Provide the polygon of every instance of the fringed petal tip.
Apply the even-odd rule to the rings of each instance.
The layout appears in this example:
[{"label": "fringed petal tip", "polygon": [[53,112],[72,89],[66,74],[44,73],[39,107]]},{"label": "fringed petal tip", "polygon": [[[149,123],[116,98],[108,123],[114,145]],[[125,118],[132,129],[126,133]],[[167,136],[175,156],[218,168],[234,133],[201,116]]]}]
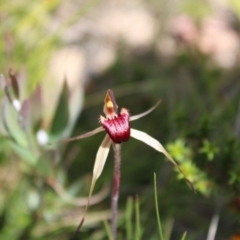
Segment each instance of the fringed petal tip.
[{"label": "fringed petal tip", "polygon": [[135,138],[136,139],[141,141],[150,146],[156,150],[163,153],[172,163],[183,175],[185,179],[189,184],[194,192],[196,193],[195,189],[191,181],[187,178],[185,174],[177,164],[172,158],[162,145],[162,144],[152,137],[144,132],[137,130],[131,128],[131,137]]},{"label": "fringed petal tip", "polygon": [[153,111],[153,109],[154,111],[156,107],[160,104],[162,100],[160,99],[153,107],[148,110],[144,112],[130,117],[130,121],[133,121],[141,118],[147,115]]}]

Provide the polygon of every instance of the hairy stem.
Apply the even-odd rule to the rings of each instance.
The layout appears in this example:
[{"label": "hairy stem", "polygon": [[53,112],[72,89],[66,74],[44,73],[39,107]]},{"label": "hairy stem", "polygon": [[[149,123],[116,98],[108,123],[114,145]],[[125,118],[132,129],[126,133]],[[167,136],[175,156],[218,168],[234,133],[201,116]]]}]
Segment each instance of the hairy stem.
[{"label": "hairy stem", "polygon": [[111,208],[112,212],[111,221],[111,230],[112,236],[114,240],[116,239],[117,226],[118,200],[119,195],[120,179],[120,170],[121,152],[121,145],[119,144],[114,144],[113,149],[114,147],[114,173],[113,182],[112,197]]}]

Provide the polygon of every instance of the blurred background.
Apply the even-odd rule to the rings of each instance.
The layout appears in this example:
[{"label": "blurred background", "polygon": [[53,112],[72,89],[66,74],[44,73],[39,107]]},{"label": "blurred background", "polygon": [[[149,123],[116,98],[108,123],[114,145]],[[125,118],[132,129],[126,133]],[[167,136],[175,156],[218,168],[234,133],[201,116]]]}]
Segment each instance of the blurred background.
[{"label": "blurred background", "polygon": [[[240,2],[236,0],[182,0],[118,1],[96,0],[21,0],[0,1],[0,67],[1,102],[0,137],[0,239],[22,240],[59,239],[71,239],[83,213],[90,185],[95,156],[104,134],[100,133],[95,136],[66,144],[48,144],[89,131],[99,126],[98,117],[102,114],[103,102],[107,89],[113,89],[119,107],[128,108],[133,115],[145,111],[162,98],[162,104],[149,115],[132,123],[132,127],[146,132],[161,142],[193,183],[198,193],[193,193],[180,174],[162,155],[140,142],[132,139],[122,145],[122,173],[119,208],[118,239],[135,240],[136,220],[134,208],[135,196],[139,196],[141,233],[140,239],[159,240],[154,199],[153,172],[157,174],[157,188],[163,231],[166,240],[180,239],[186,230],[188,240],[235,240],[240,239],[240,97]],[[79,239],[108,239],[103,221],[110,218],[110,196],[113,173],[113,153],[110,152],[104,171],[97,183],[91,205]]]}]

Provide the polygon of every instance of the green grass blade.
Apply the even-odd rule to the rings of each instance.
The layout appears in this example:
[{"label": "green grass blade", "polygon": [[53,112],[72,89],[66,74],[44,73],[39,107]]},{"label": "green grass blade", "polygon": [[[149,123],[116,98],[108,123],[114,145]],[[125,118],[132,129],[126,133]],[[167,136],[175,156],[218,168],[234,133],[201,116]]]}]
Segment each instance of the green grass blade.
[{"label": "green grass blade", "polygon": [[160,216],[158,206],[157,190],[156,178],[156,174],[154,172],[154,192],[155,202],[156,212],[158,227],[159,235],[161,240],[164,240],[162,229],[160,218]]},{"label": "green grass blade", "polygon": [[164,238],[165,240],[169,240],[171,239],[171,235],[173,230],[174,223],[174,219],[170,217],[171,218],[166,219],[166,223],[164,225]]},{"label": "green grass blade", "polygon": [[132,197],[130,197],[127,199],[126,216],[126,228],[127,240],[132,240],[133,234],[132,222],[133,206],[133,201]]},{"label": "green grass blade", "polygon": [[135,203],[136,220],[136,227],[135,236],[135,240],[140,240],[141,238],[141,232],[140,217],[140,211],[139,204],[139,200],[138,196],[136,196]]},{"label": "green grass blade", "polygon": [[104,226],[109,240],[113,240],[111,232],[110,227],[107,221],[107,220],[102,221],[104,222]]},{"label": "green grass blade", "polygon": [[185,231],[181,239],[181,240],[185,240],[185,238],[187,234],[187,232]]}]

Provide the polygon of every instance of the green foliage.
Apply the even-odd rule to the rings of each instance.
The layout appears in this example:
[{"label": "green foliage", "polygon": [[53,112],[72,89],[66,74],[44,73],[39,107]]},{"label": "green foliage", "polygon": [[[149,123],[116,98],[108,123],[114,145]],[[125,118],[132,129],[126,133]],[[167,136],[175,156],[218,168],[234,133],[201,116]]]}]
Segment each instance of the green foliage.
[{"label": "green foliage", "polygon": [[[209,179],[207,177],[205,173],[197,168],[192,159],[193,154],[192,150],[188,147],[186,145],[185,141],[182,139],[178,139],[173,143],[168,144],[167,148],[170,153],[173,157],[175,159],[178,161],[180,167],[183,171],[188,177],[190,181],[192,181],[193,184],[197,191],[198,191],[207,196],[212,192],[212,190],[210,186],[213,185]],[[178,178],[182,180],[182,174],[178,173]]]},{"label": "green foliage", "polygon": [[213,160],[213,159],[215,155],[216,154],[220,151],[219,150],[213,143],[209,142],[209,140],[205,139],[203,141],[203,145],[201,149],[200,147],[199,153],[201,153],[206,154],[207,158],[209,161]]},{"label": "green foliage", "polygon": [[233,10],[236,11],[237,15],[239,15],[240,11],[240,5],[239,1],[235,0],[230,0],[229,3],[230,1]]},{"label": "green foliage", "polygon": [[20,2],[16,0],[12,0],[10,5],[9,2],[1,1],[0,18],[1,22],[5,22],[0,27],[1,38],[0,49],[0,64],[3,70],[7,71],[10,65],[16,69],[24,68],[31,81],[28,81],[27,89],[30,93],[34,89],[39,81],[45,77],[48,60],[52,50],[53,46],[57,41],[57,35],[49,29],[51,22],[51,14],[61,1],[56,0],[52,1],[39,1],[35,2],[26,0]]},{"label": "green foliage", "polygon": [[213,10],[210,4],[206,1],[197,0],[193,2],[194,1],[188,0],[182,2],[182,11],[187,14],[191,16],[197,20],[198,21],[199,21],[210,15],[213,11]]},{"label": "green foliage", "polygon": [[[22,101],[18,98],[19,83],[15,74],[13,76],[15,80],[10,85],[6,85],[5,78],[1,76],[2,95],[1,114],[1,130],[3,134],[1,139],[2,147],[5,143],[5,148],[12,151],[2,151],[1,159],[7,158],[12,160],[14,165],[18,166],[11,175],[16,175],[17,180],[13,180],[17,183],[12,191],[7,190],[2,192],[0,208],[0,212],[4,220],[1,227],[1,235],[6,239],[37,239],[41,237],[47,238],[48,233],[52,232],[52,229],[47,227],[46,223],[61,225],[56,217],[59,213],[59,209],[63,206],[71,210],[67,203],[82,201],[81,199],[76,199],[72,194],[63,188],[64,182],[60,183],[57,178],[58,172],[62,172],[65,178],[65,172],[61,170],[61,167],[56,165],[53,160],[58,161],[61,159],[61,149],[55,149],[51,146],[47,146],[48,139],[54,139],[58,142],[61,138],[59,132],[63,132],[67,126],[69,121],[67,112],[68,106],[67,83],[65,82],[62,88],[56,112],[53,117],[56,125],[52,131],[44,132],[40,127],[39,120],[45,118],[42,115],[40,98],[36,97],[39,93],[38,87],[33,95]],[[35,225],[37,225],[46,230],[35,231]],[[40,117],[37,117],[34,113],[35,109],[39,111]],[[2,172],[6,175],[5,171],[9,171],[2,165]],[[60,110],[66,115],[61,119]],[[55,189],[55,193],[50,189]],[[11,202],[7,200],[11,198]],[[10,230],[14,227],[14,231]],[[43,132],[45,137],[42,136]]]},{"label": "green foliage", "polygon": [[[239,60],[227,71],[216,65],[212,58],[203,54],[197,44],[193,46],[184,46],[176,41],[176,49],[171,57],[167,57],[154,46],[144,49],[131,49],[119,45],[118,59],[107,71],[98,76],[91,74],[92,82],[88,86],[86,94],[85,110],[77,122],[77,114],[70,113],[70,106],[76,106],[75,113],[79,113],[81,106],[73,102],[66,81],[62,87],[57,105],[53,109],[51,121],[44,121],[47,116],[41,100],[42,82],[52,80],[46,78],[51,51],[60,44],[59,35],[66,25],[77,20],[79,16],[95,6],[96,1],[88,2],[56,30],[51,27],[61,1],[57,0],[41,1],[1,1],[0,14],[1,25],[0,56],[0,64],[3,74],[0,79],[2,89],[0,93],[1,109],[0,127],[1,131],[0,142],[0,239],[22,240],[21,239],[39,240],[70,239],[82,214],[81,208],[85,206],[85,199],[77,196],[87,196],[94,158],[102,136],[66,145],[47,145],[47,141],[60,141],[64,137],[69,137],[72,131],[75,136],[98,125],[98,118],[102,111],[103,97],[107,88],[113,88],[120,106],[130,109],[131,114],[142,112],[161,98],[162,102],[159,108],[141,121],[132,123],[133,127],[142,129],[160,140],[192,182],[197,190],[197,194],[193,194],[182,179],[182,175],[173,171],[171,166],[156,153],[130,140],[127,147],[123,143],[122,176],[122,186],[120,194],[120,214],[118,228],[118,239],[158,239],[159,225],[154,217],[155,213],[152,191],[152,173],[156,172],[159,179],[155,183],[155,197],[161,200],[161,224],[167,240],[171,234],[171,239],[204,239],[209,225],[209,218],[219,200],[223,202],[221,217],[216,239],[229,239],[238,229],[240,212],[239,208],[240,196],[240,157],[238,124],[239,106]],[[96,196],[100,204],[92,208],[81,234],[81,239],[106,239],[109,234],[99,222],[109,219],[109,211],[98,211],[98,209],[109,209],[109,199],[103,201],[107,194],[112,176],[112,162],[110,158],[96,188],[99,192]],[[195,1],[187,0],[180,3],[181,13],[186,14],[199,23],[212,13],[214,7],[207,1]],[[230,6],[234,13],[239,12],[239,2],[232,0]],[[139,200],[134,202],[130,195],[140,195]],[[16,69],[17,73],[9,71],[9,67]],[[39,141],[39,135],[48,137]],[[158,195],[156,190],[158,184]]]}]

